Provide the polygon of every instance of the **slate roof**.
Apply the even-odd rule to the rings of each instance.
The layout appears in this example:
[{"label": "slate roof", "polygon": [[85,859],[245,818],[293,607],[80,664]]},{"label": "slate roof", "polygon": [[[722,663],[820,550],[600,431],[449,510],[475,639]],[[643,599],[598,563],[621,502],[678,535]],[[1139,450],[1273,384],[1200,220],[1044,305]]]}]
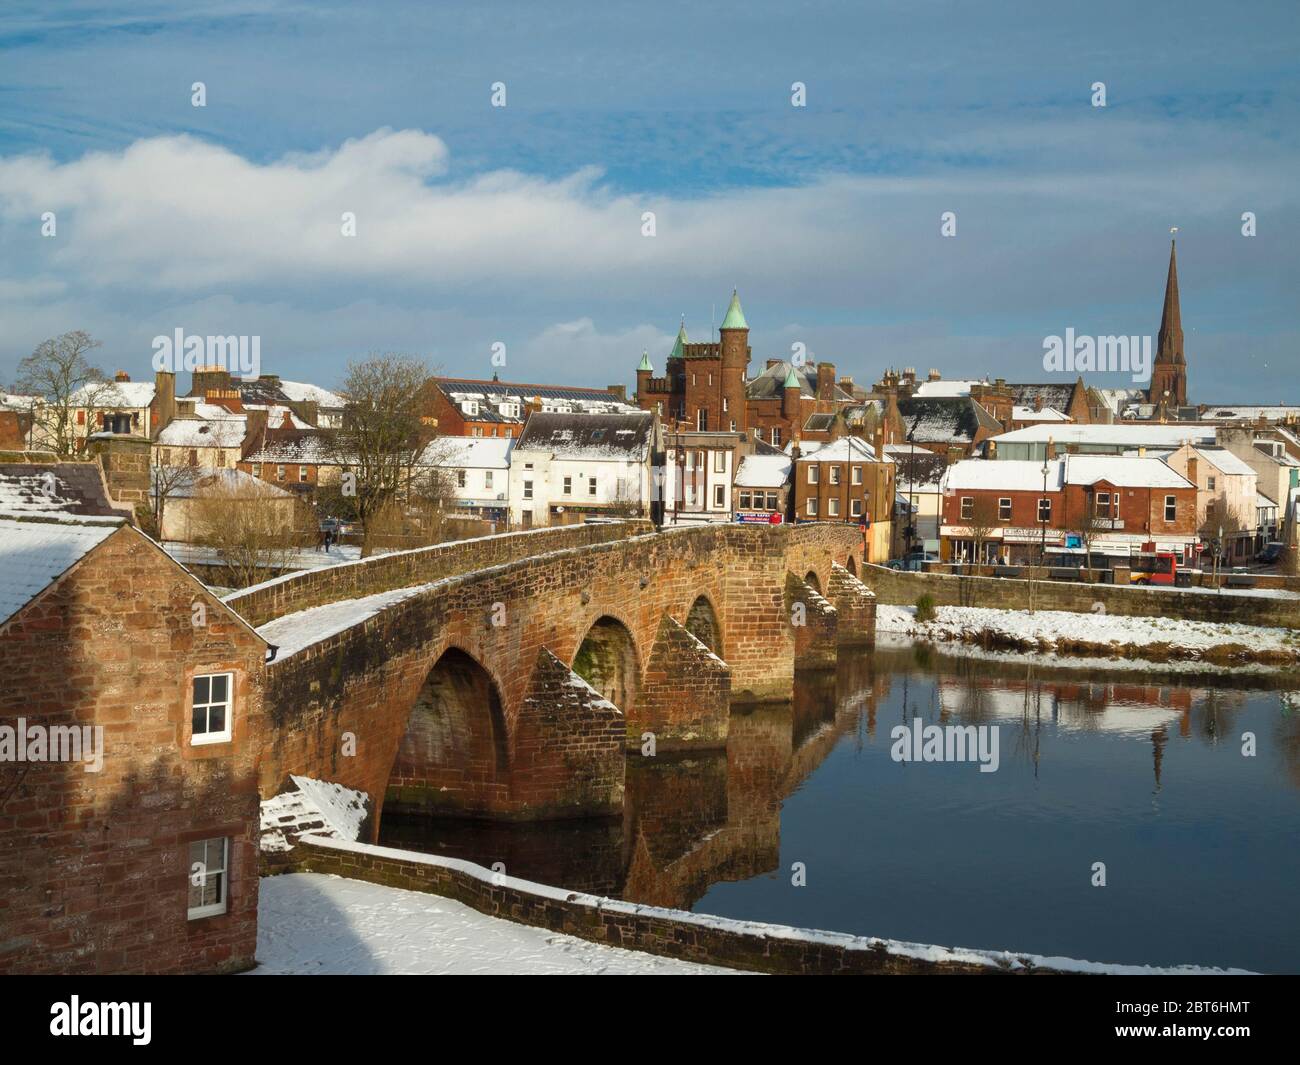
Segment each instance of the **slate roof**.
[{"label": "slate roof", "polygon": [[516,446],[515,451],[533,450],[548,451],[559,458],[614,458],[629,461],[638,461],[645,458],[651,445],[653,416],[649,411],[630,414],[583,414],[538,412],[531,415]]},{"label": "slate roof", "polygon": [[1026,383],[1018,384],[1010,383],[1005,386],[1013,392],[1013,404],[1033,409],[1040,398],[1042,407],[1046,408],[1050,407],[1062,412],[1068,409],[1074,390],[1074,382],[1067,383]]},{"label": "slate roof", "polygon": [[[168,467],[178,471],[178,479],[169,487],[165,488],[166,497],[173,499],[192,498],[208,490],[217,489],[244,497],[262,497],[269,498],[288,497],[293,494],[284,489],[240,470],[226,468],[216,469],[193,467]],[[151,472],[151,495],[156,495],[160,474],[159,467],[152,467]]]},{"label": "slate roof", "polygon": [[[786,380],[792,372],[799,385],[801,396],[816,398],[816,366],[810,362],[799,368],[786,361],[778,361],[746,382],[746,394],[749,399],[781,398]],[[841,389],[837,381],[832,398],[841,402],[851,402],[855,397]]]},{"label": "slate roof", "polygon": [[0,516],[99,517],[124,518],[130,510],[116,508],[108,494],[100,465],[94,462],[67,462],[63,463],[0,463]]},{"label": "slate roof", "polygon": [[246,418],[228,417],[208,420],[199,418],[174,418],[159,434],[155,443],[166,446],[194,448],[205,447],[234,448],[242,444],[246,430]]},{"label": "slate roof", "polygon": [[1000,433],[1002,426],[984,408],[968,397],[935,397],[929,398],[908,397],[899,399],[898,408],[904,424],[904,437],[915,442],[967,444],[973,442],[980,428],[986,428],[992,433]]},{"label": "slate roof", "polygon": [[292,434],[278,437],[268,436],[262,447],[246,456],[242,461],[251,463],[325,465],[338,465],[342,464],[322,433],[310,431],[297,431]]},{"label": "slate roof", "polygon": [[876,454],[874,448],[864,440],[858,437],[843,437],[837,440],[824,444],[814,452],[800,455],[799,462],[833,462],[876,461]]},{"label": "slate roof", "polygon": [[236,377],[231,378],[231,387],[239,391],[242,404],[246,406],[286,406],[294,402],[314,401],[323,409],[342,409],[347,402],[344,397],[314,385],[299,382],[283,381],[275,376],[263,376],[251,381]]},{"label": "slate roof", "polygon": [[124,520],[89,524],[0,518],[0,624],[6,622],[81,559],[120,528]]}]

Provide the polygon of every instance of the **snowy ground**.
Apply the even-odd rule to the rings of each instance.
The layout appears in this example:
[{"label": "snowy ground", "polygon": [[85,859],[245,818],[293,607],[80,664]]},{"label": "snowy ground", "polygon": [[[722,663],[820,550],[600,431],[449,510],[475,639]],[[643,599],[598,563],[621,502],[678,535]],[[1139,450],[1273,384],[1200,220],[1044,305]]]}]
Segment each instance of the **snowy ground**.
[{"label": "snowy ground", "polygon": [[[346,630],[389,607],[428,590],[435,585],[431,583],[402,588],[358,598],[339,601],[289,614],[261,626],[256,630],[267,642],[278,647],[277,659],[285,658],[309,645]],[[239,603],[236,599],[232,604],[237,610]]]},{"label": "snowy ground", "polygon": [[263,878],[260,887],[257,958],[260,964],[253,974],[609,974],[734,974],[733,970],[674,960],[603,945],[483,915],[458,902],[443,897],[320,874],[296,873]]},{"label": "snowy ground", "polygon": [[877,607],[877,632],[895,633],[933,640],[960,640],[985,630],[1010,639],[1048,643],[1083,642],[1121,647],[1166,644],[1193,651],[1238,643],[1254,651],[1300,652],[1294,633],[1287,629],[1229,623],[1203,622],[1158,617],[1134,617],[1038,610],[1032,615],[1025,611],[967,607],[937,606],[935,620],[919,624],[915,618],[915,608],[882,604]]},{"label": "snowy ground", "polygon": [[1300,593],[1283,589],[1257,588],[1230,588],[1225,585],[1219,588],[1198,586],[1184,587],[1176,587],[1156,585],[1144,586],[1144,590],[1164,591],[1178,593],[1204,594],[1284,599],[1300,599]]}]

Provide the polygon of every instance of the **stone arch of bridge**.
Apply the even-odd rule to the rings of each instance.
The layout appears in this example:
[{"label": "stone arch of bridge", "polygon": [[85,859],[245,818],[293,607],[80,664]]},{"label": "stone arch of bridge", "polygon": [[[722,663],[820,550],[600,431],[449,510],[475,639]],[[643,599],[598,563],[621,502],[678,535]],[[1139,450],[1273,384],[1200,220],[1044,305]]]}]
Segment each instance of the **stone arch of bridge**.
[{"label": "stone arch of bridge", "polygon": [[725,661],[722,623],[711,599],[707,594],[701,593],[694,600],[687,612],[684,627],[703,643],[716,655]]},{"label": "stone arch of bridge", "polygon": [[603,612],[587,625],[574,653],[571,668],[599,693],[621,711],[626,719],[632,715],[640,691],[642,676],[642,661],[632,629],[624,620],[609,612]]},{"label": "stone arch of bridge", "polygon": [[810,569],[804,577],[804,582],[814,589],[818,594],[822,594],[823,590],[822,583],[815,569]]},{"label": "stone arch of bridge", "polygon": [[405,720],[388,777],[384,810],[475,813],[497,793],[508,794],[510,783],[510,746],[503,690],[493,675],[474,654],[455,644],[449,644],[435,654]]},{"label": "stone arch of bridge", "polygon": [[858,567],[854,556],[851,552],[847,557],[846,568],[852,576],[857,577],[858,575]]}]

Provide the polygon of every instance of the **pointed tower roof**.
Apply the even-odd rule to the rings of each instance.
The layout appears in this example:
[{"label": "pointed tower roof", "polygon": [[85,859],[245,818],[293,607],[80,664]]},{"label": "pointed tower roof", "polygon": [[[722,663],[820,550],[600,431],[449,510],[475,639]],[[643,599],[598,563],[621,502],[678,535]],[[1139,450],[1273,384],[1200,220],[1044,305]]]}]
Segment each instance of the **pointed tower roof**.
[{"label": "pointed tower roof", "polygon": [[1171,250],[1162,317],[1158,338],[1156,361],[1179,364],[1184,362],[1184,344],[1181,320],[1176,261],[1176,242],[1171,239]]},{"label": "pointed tower roof", "polygon": [[800,389],[801,386],[795,371],[793,364],[791,364],[782,386],[785,389]]},{"label": "pointed tower roof", "polygon": [[733,294],[724,319],[719,329],[748,329],[738,296],[737,290],[733,288]]},{"label": "pointed tower roof", "polygon": [[683,319],[673,347],[668,358],[684,358],[684,346],[688,341]]},{"label": "pointed tower roof", "polygon": [[643,353],[641,361],[637,368],[638,372],[643,371],[653,372],[653,368],[648,357],[648,351],[643,349]]}]

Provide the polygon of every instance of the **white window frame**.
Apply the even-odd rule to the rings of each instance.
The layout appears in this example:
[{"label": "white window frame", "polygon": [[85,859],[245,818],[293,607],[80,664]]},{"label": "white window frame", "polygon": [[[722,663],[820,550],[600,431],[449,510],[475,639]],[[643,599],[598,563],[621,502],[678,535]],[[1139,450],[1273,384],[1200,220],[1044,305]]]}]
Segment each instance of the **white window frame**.
[{"label": "white window frame", "polygon": [[1168,523],[1177,521],[1177,497],[1174,495],[1166,495],[1164,506],[1164,521]]},{"label": "white window frame", "polygon": [[854,498],[856,499],[851,500],[851,516],[856,517],[860,517],[863,513],[863,500]]},{"label": "white window frame", "polygon": [[1037,508],[1037,517],[1040,524],[1049,524],[1052,519],[1052,501],[1050,497],[1039,497]]},{"label": "white window frame", "polygon": [[998,508],[999,520],[1009,522],[1012,517],[1012,501],[1011,497],[999,497]]},{"label": "white window frame", "polygon": [[967,522],[973,518],[974,497],[960,497],[960,519]]},{"label": "white window frame", "polygon": [[725,485],[717,483],[714,487],[714,509],[726,509]]},{"label": "white window frame", "polygon": [[467,480],[466,481],[467,475],[466,470],[462,469],[458,469],[456,472],[456,487],[463,490],[466,486]]},{"label": "white window frame", "polygon": [[856,465],[852,467],[852,485],[861,485],[863,482],[863,467]]},{"label": "white window frame", "polygon": [[810,517],[818,517],[818,501],[815,497],[811,497],[806,500],[806,514]]},{"label": "white window frame", "polygon": [[524,480],[522,483],[522,498],[528,500],[533,499],[533,480]]},{"label": "white window frame", "polygon": [[566,496],[572,496],[572,475],[563,477],[562,494]]},{"label": "white window frame", "polygon": [[726,469],[726,453],[720,450],[714,452],[714,472],[720,473],[724,473]]},{"label": "white window frame", "polygon": [[829,484],[834,485],[838,485],[840,482],[840,467],[837,465],[831,465],[829,468]]},{"label": "white window frame", "polygon": [[840,500],[837,498],[832,498],[828,500],[828,517],[838,517],[840,513]]},{"label": "white window frame", "polygon": [[307,481],[307,466],[300,464],[298,468],[298,479],[301,484]]},{"label": "white window frame", "polygon": [[[234,684],[235,678],[233,672],[198,673],[191,677],[189,702],[191,741],[191,745],[203,745],[227,742],[231,741],[234,710]],[[205,708],[205,723],[210,722],[211,708],[225,706],[224,729],[218,732],[208,731],[194,732],[194,711],[199,707]],[[224,701],[216,701],[212,699],[212,681],[219,678],[224,678],[226,683],[226,697]],[[195,703],[195,682],[207,679],[209,686],[209,701]]]},{"label": "white window frame", "polygon": [[[187,884],[187,918],[193,920],[224,914],[228,911],[229,881],[229,858],[230,854],[229,837],[213,837],[208,839],[191,841],[188,846],[189,855],[186,868]],[[196,845],[202,845],[204,857],[202,861],[204,885],[199,890],[206,888],[208,880],[215,876],[219,878],[219,898],[216,902],[201,904],[197,906],[188,905],[188,891],[197,887],[190,879],[196,875],[193,867],[197,861],[193,849]],[[208,862],[211,850],[210,844],[221,843],[220,860],[220,867],[214,870]]]},{"label": "white window frame", "polygon": [[808,478],[807,483],[812,484],[818,484],[820,481],[820,472],[817,463],[811,463],[808,468]]}]

